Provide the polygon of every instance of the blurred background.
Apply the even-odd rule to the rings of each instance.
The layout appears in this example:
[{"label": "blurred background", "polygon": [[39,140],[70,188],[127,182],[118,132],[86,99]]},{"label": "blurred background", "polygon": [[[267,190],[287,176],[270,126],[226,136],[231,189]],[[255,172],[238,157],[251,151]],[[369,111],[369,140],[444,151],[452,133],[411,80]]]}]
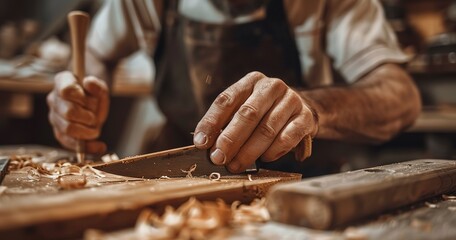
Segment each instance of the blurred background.
[{"label": "blurred background", "polygon": [[[421,92],[424,107],[421,115],[415,125],[389,142],[378,146],[335,143],[315,143],[315,159],[323,159],[335,163],[328,167],[335,171],[355,169],[375,165],[421,158],[435,158],[456,159],[456,1],[450,0],[381,0],[385,13],[405,52],[413,59],[406,67],[415,80]],[[70,10],[84,10],[92,15],[96,13],[103,1],[75,0],[14,0],[0,0],[0,145],[12,145],[35,144],[60,147],[53,136],[47,117],[46,95],[52,87],[54,74],[67,68],[70,56],[69,37],[66,16]],[[117,153],[121,157],[142,153],[147,145],[156,137],[157,131],[165,120],[158,110],[150,94],[153,88],[154,68],[152,61],[145,54],[138,52],[121,62],[114,70],[111,111],[100,138],[108,143],[109,151]]]}]

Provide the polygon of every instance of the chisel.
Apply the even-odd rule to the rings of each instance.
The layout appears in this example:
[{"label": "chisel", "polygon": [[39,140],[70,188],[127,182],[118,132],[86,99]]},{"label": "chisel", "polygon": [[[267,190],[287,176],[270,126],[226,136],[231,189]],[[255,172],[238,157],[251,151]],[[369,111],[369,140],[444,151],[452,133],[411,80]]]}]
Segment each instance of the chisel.
[{"label": "chisel", "polygon": [[[68,14],[68,20],[71,34],[72,56],[72,61],[73,73],[77,79],[78,83],[82,86],[82,82],[85,76],[85,54],[86,42],[87,30],[89,26],[90,18],[88,14],[80,11],[73,11]],[[85,142],[82,140],[78,140],[76,147],[76,155],[78,163],[83,163],[85,159]]]}]

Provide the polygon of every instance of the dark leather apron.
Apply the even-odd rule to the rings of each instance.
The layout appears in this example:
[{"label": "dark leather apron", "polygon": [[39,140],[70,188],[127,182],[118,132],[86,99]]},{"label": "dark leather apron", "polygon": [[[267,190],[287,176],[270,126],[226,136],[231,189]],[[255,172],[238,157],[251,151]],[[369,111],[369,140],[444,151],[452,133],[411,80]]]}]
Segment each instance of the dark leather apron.
[{"label": "dark leather apron", "polygon": [[252,71],[259,71],[270,77],[280,78],[291,86],[302,86],[302,77],[299,58],[294,38],[291,33],[283,7],[282,0],[272,0],[267,3],[265,19],[255,21],[242,24],[211,24],[194,21],[181,15],[177,11],[177,1],[171,1],[165,16],[165,50],[162,54],[164,62],[159,66],[156,85],[156,94],[160,108],[167,118],[168,122],[160,137],[159,142],[155,144],[154,150],[180,146],[192,143],[192,137],[190,133],[195,129],[196,125],[218,94],[247,74]]},{"label": "dark leather apron", "polygon": [[[191,132],[195,129],[196,125],[217,95],[251,71],[259,71],[270,77],[280,78],[290,86],[297,87],[305,87],[301,71],[299,56],[294,37],[290,30],[282,0],[271,0],[267,3],[266,18],[261,20],[242,24],[227,24],[221,25],[196,22],[178,14],[177,9],[177,1],[171,0],[164,15],[165,31],[161,38],[154,61],[159,63],[155,88],[155,93],[160,107],[167,118],[167,122],[158,138],[147,151],[155,151],[193,144]],[[290,153],[278,160],[271,163],[256,162],[260,168],[274,169],[291,172],[299,172],[306,176],[320,175],[324,173],[338,172],[338,165],[312,158],[303,162],[294,161],[294,154]]]}]

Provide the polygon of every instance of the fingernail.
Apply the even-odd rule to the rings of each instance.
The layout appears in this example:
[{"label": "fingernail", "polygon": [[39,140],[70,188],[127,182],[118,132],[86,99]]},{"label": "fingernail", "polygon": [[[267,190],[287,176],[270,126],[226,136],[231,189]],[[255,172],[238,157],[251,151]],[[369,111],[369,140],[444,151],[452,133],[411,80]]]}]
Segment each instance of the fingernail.
[{"label": "fingernail", "polygon": [[239,162],[235,161],[234,161],[230,163],[229,168],[232,172],[238,172],[240,168],[241,167]]},{"label": "fingernail", "polygon": [[225,154],[219,149],[216,149],[216,150],[212,152],[210,156],[213,163],[216,164],[222,165],[225,164],[226,158]]},{"label": "fingernail", "polygon": [[194,137],[194,141],[195,145],[205,145],[207,143],[207,139],[206,134],[205,134],[202,132],[198,132]]}]

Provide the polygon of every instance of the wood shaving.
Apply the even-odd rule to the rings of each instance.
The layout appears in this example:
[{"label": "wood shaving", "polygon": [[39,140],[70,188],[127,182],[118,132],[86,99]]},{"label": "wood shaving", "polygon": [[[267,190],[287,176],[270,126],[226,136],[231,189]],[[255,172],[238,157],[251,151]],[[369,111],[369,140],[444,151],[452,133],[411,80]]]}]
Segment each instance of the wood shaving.
[{"label": "wood shaving", "polygon": [[449,206],[447,209],[451,211],[456,211],[456,206]]},{"label": "wood shaving", "polygon": [[158,179],[172,179],[170,177],[166,176],[162,176]]},{"label": "wood shaving", "polygon": [[234,227],[241,225],[255,227],[255,223],[265,222],[269,220],[269,215],[267,212],[264,199],[258,199],[254,201],[249,205],[242,205],[237,201],[230,206],[220,199],[214,202],[200,202],[195,198],[191,198],[177,209],[167,206],[162,216],[159,216],[151,210],[147,209],[140,214],[135,227],[135,233],[138,238],[145,239],[224,239],[233,231]]},{"label": "wood shaving", "polygon": [[435,204],[429,202],[425,202],[425,205],[429,208],[438,208],[438,206],[439,205]]},{"label": "wood shaving", "polygon": [[66,189],[79,189],[85,187],[86,183],[87,185],[87,180],[85,175],[63,175],[65,176],[60,176],[58,179],[58,183],[61,188]]},{"label": "wood shaving", "polygon": [[268,211],[265,207],[266,205],[265,201],[266,202],[265,198],[261,198],[263,199],[256,199],[249,205],[239,205],[233,212],[233,223],[242,225],[247,224],[253,222],[265,222],[269,220],[270,216]]},{"label": "wood shaving", "polygon": [[248,179],[249,181],[253,181],[252,176],[251,174],[247,174]]},{"label": "wood shaving", "polygon": [[187,173],[186,177],[189,178],[193,178],[192,172],[194,172],[196,170],[197,166],[196,162],[195,164],[192,165],[189,169],[190,170],[183,170],[181,169],[182,172]]},{"label": "wood shaving", "polygon": [[0,186],[0,195],[1,195],[9,188],[5,186]]},{"label": "wood shaving", "polygon": [[41,175],[38,171],[37,169],[33,168],[31,168],[31,169],[27,171],[27,178],[31,181],[39,181],[41,177]]},{"label": "wood shaving", "polygon": [[443,194],[442,197],[444,200],[455,201],[456,201],[456,196],[455,195],[451,195]]},{"label": "wood shaving", "polygon": [[71,163],[64,159],[59,161],[56,163],[51,163],[43,162],[43,160],[30,155],[16,155],[11,157],[9,168],[9,171],[18,171],[27,168],[27,179],[30,181],[40,181],[41,178],[46,178],[55,180],[62,189],[69,189],[85,187],[87,180],[87,176],[90,175],[100,178],[106,177],[103,172],[89,165],[79,166]]},{"label": "wood shaving", "polygon": [[89,165],[86,165],[82,167],[82,171],[87,170],[85,169],[90,170],[88,171],[92,173],[98,178],[103,178],[107,176],[101,171]]},{"label": "wood shaving", "polygon": [[213,181],[220,181],[221,178],[221,174],[217,172],[214,172],[209,175],[209,179]]}]

